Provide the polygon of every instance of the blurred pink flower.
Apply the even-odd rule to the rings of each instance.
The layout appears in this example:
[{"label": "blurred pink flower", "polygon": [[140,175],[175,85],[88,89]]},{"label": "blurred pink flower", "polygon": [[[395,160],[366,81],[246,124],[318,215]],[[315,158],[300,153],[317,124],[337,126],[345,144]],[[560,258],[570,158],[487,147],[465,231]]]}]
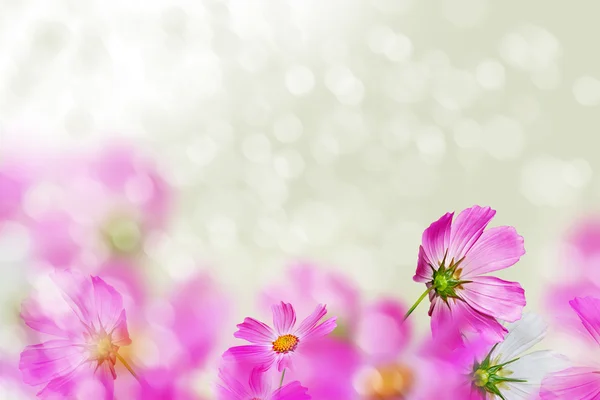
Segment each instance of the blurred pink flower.
[{"label": "blurred pink flower", "polygon": [[436,335],[450,327],[458,327],[456,334],[470,332],[487,336],[496,341],[503,339],[506,330],[498,320],[513,322],[519,319],[526,303],[523,288],[517,283],[482,275],[491,272],[507,268],[516,263],[525,252],[522,238],[513,227],[503,226],[484,230],[496,212],[488,207],[475,206],[461,212],[453,223],[453,213],[447,213],[424,231],[419,252],[417,269],[413,280],[426,284],[431,303],[430,310],[432,334]]},{"label": "blurred pink flower", "polygon": [[280,301],[293,304],[297,313],[304,315],[310,314],[313,310],[315,304],[323,303],[327,305],[329,312],[336,315],[336,327],[332,335],[339,338],[347,338],[355,335],[357,316],[360,310],[360,293],[355,284],[342,274],[335,271],[327,270],[311,262],[301,261],[291,264],[285,274],[288,278],[285,283],[274,285],[264,290],[260,300],[260,306],[265,308]]},{"label": "blurred pink flower", "polygon": [[319,323],[326,314],[326,306],[319,304],[310,316],[304,319],[296,329],[296,314],[292,304],[282,302],[272,306],[274,330],[265,324],[252,318],[245,318],[244,322],[237,325],[238,330],[233,336],[249,341],[253,345],[238,346],[230,348],[224,355],[225,359],[230,359],[242,362],[249,362],[266,369],[276,363],[278,371],[293,367],[292,356],[300,351],[308,342],[319,339],[333,331],[336,326],[336,317],[331,318]]},{"label": "blurred pink flower", "polygon": [[[128,299],[133,316],[128,319],[130,336],[135,343],[143,343],[142,347],[130,346],[124,354],[136,363],[136,371],[142,382],[142,386],[131,379],[125,379],[125,384],[117,387],[116,398],[140,399],[201,399],[192,386],[198,374],[214,367],[212,362],[219,359],[224,329],[229,324],[230,304],[229,299],[212,278],[206,274],[199,274],[175,285],[163,296],[146,296],[141,303],[132,298]],[[152,349],[148,358],[148,348]],[[123,287],[132,287],[129,283]]]},{"label": "blurred pink flower", "polygon": [[[587,399],[591,400],[600,398],[600,367],[573,367],[551,374],[543,381],[540,396],[543,400],[560,399]],[[572,308],[589,334],[597,344],[600,344],[600,298],[588,297],[582,298],[578,297],[569,302]]]},{"label": "blurred pink flower", "polygon": [[221,369],[219,375],[222,382],[217,388],[217,400],[250,400],[254,399],[267,400],[309,400],[312,398],[307,393],[307,389],[297,381],[290,382],[274,390],[265,377],[265,371],[257,367],[252,370],[249,378],[244,379],[242,384],[239,378]]},{"label": "blurred pink flower", "polygon": [[[152,161],[145,157],[133,146],[122,144],[112,144],[95,151],[83,151],[75,155],[69,154],[53,161],[53,168],[39,171],[29,195],[30,203],[35,206],[28,209],[34,252],[40,260],[59,268],[81,267],[85,264],[97,264],[111,258],[125,258],[138,255],[150,233],[161,230],[166,224],[172,196],[171,191],[164,179],[160,176]],[[47,190],[55,197],[48,199]]]},{"label": "blurred pink flower", "polygon": [[575,335],[588,341],[592,340],[585,332],[580,320],[569,305],[569,301],[576,297],[600,297],[600,221],[597,217],[589,216],[573,225],[561,244],[559,258],[561,267],[558,271],[559,275],[556,280],[548,285],[548,289],[544,293],[544,304],[550,319],[555,327],[560,330]]},{"label": "blurred pink flower", "polygon": [[60,289],[64,300],[70,309],[70,313],[53,307],[53,313],[48,314],[41,304],[34,301],[24,301],[21,316],[29,327],[52,339],[36,345],[26,347],[22,353],[19,365],[23,375],[24,382],[33,386],[44,386],[37,396],[44,398],[50,398],[57,395],[71,395],[100,382],[105,393],[97,398],[112,399],[116,376],[115,365],[118,359],[129,369],[131,369],[119,353],[119,349],[131,343],[127,328],[126,316],[121,295],[101,279],[93,276],[86,278],[81,275],[65,271],[57,271],[53,276],[53,280]]}]

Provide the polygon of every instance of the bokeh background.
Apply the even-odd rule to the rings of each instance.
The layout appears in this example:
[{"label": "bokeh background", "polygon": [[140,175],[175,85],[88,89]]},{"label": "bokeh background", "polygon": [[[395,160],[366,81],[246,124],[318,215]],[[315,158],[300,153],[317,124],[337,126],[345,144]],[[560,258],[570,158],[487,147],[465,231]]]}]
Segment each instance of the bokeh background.
[{"label": "bokeh background", "polygon": [[[49,262],[39,253],[39,237],[81,239],[83,233],[43,219],[49,209],[75,221],[77,226],[96,226],[112,246],[133,250],[155,294],[202,271],[210,273],[233,298],[232,321],[258,313],[255,299],[262,286],[285,279],[289,263],[301,259],[341,272],[355,280],[367,298],[387,294],[412,302],[423,289],[412,281],[422,230],[444,213],[478,204],[496,208],[495,225],[514,225],[525,238],[527,255],[514,267],[498,275],[521,282],[527,292],[529,309],[542,311],[542,293],[564,264],[564,232],[596,211],[600,191],[597,129],[600,100],[600,56],[588,45],[598,34],[598,4],[537,1],[445,0],[331,0],[65,1],[1,0],[0,5],[0,169],[11,185],[0,186],[0,202],[7,210],[0,225],[0,345],[4,352],[16,355],[28,341],[17,318],[18,306]],[[159,231],[145,236],[125,218],[97,223],[94,184],[103,181],[93,174],[83,177],[94,157],[115,176],[128,175],[106,148],[125,148],[134,159],[134,181],[123,183],[121,196],[130,207],[152,197],[161,207],[144,210],[146,217],[161,219]],[[106,257],[93,246],[68,262],[98,263]],[[413,315],[418,327],[427,327],[426,305]],[[19,196],[9,197],[15,180],[23,183]],[[153,197],[164,183],[164,200]],[[18,218],[9,204],[18,202]]]}]

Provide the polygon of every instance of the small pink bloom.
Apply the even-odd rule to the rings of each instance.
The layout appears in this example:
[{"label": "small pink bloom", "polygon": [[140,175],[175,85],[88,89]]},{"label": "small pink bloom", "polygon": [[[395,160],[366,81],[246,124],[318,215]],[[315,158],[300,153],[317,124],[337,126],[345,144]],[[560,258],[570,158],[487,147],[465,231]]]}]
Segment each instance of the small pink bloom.
[{"label": "small pink bloom", "polygon": [[[600,367],[573,367],[550,375],[543,381],[540,396],[543,400],[562,399],[587,399],[591,400],[600,399]],[[581,321],[581,322],[591,337],[600,345],[600,299],[592,297],[585,297],[572,299],[569,303]]]},{"label": "small pink bloom", "polygon": [[301,386],[298,381],[291,382],[273,391],[271,386],[265,378],[265,371],[259,368],[254,368],[251,373],[247,384],[243,384],[231,374],[221,370],[219,375],[222,382],[217,388],[218,393],[217,400],[309,400],[312,398],[307,393],[307,389]]},{"label": "small pink bloom", "polygon": [[296,327],[296,314],[292,305],[281,301],[281,305],[272,305],[274,330],[265,324],[252,318],[245,318],[244,322],[237,325],[238,330],[233,336],[250,341],[252,345],[239,346],[230,348],[223,356],[227,359],[233,359],[242,362],[249,362],[267,369],[277,362],[278,372],[286,368],[292,368],[292,356],[299,351],[310,341],[321,338],[334,330],[336,326],[336,318],[331,318],[321,323],[318,322],[327,314],[326,305],[318,305],[313,312]]},{"label": "small pink bloom", "polygon": [[22,372],[24,382],[30,385],[43,387],[38,396],[44,398],[60,395],[64,396],[84,393],[91,387],[100,388],[104,393],[96,398],[112,399],[116,375],[115,366],[117,359],[123,361],[122,357],[118,354],[120,347],[129,345],[131,341],[127,330],[126,315],[120,294],[100,278],[92,276],[88,278],[64,270],[53,274],[53,280],[60,289],[70,312],[61,312],[60,307],[52,307],[54,314],[48,315],[44,310],[42,305],[32,301],[24,302],[22,309],[22,318],[27,325],[50,339],[39,344],[26,347],[21,356],[19,367]]},{"label": "small pink bloom", "polygon": [[430,311],[432,332],[435,336],[449,327],[458,326],[460,331],[482,334],[498,341],[504,337],[506,330],[498,320],[513,322],[519,319],[526,303],[523,289],[519,284],[483,274],[507,268],[516,263],[525,252],[522,238],[513,227],[503,226],[484,230],[496,212],[488,207],[475,206],[461,212],[453,222],[453,213],[448,213],[432,224],[424,231],[419,252],[417,269],[413,280],[426,284],[430,288],[429,297],[431,302]]}]

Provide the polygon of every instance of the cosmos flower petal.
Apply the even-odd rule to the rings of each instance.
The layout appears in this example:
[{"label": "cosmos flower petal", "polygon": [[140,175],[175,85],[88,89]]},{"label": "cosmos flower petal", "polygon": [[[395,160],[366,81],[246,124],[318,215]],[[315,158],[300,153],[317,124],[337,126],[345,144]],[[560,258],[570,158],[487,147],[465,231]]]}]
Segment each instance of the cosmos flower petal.
[{"label": "cosmos flower petal", "polygon": [[234,337],[246,340],[249,342],[257,344],[269,344],[276,339],[276,335],[270,327],[263,323],[252,318],[246,317],[243,323],[237,325],[238,331],[234,333]]},{"label": "cosmos flower petal", "polygon": [[302,336],[300,340],[306,341],[316,339],[327,335],[333,331],[337,326],[337,318],[333,317],[316,326],[309,330]]},{"label": "cosmos flower petal", "polygon": [[259,368],[254,368],[251,372],[249,382],[249,386],[252,394],[257,396],[261,398],[265,397],[270,391],[270,389],[266,382],[263,378],[265,371]]},{"label": "cosmos flower petal", "polygon": [[219,400],[244,400],[250,398],[251,395],[247,389],[230,373],[220,369],[219,372],[219,377],[222,382],[222,384],[217,385],[218,397]]},{"label": "cosmos flower petal", "polygon": [[27,299],[22,302],[20,315],[27,326],[39,332],[53,336],[63,338],[67,338],[75,334],[75,332],[79,330],[79,323],[77,319],[66,324],[68,328],[67,330],[63,324],[59,325],[51,316],[47,315],[38,302],[31,299]]},{"label": "cosmos flower petal", "polygon": [[237,346],[229,348],[224,354],[223,356],[226,361],[230,361],[242,363],[247,362],[268,370],[274,363],[276,358],[276,354],[270,346],[262,345],[244,345],[242,346]]},{"label": "cosmos flower petal", "polygon": [[97,326],[97,318],[94,318],[95,310],[95,303],[93,295],[93,289],[91,279],[86,279],[83,275],[72,273],[68,271],[61,271],[57,270],[51,277],[63,293],[63,297],[77,317],[79,318],[81,322],[89,326]]},{"label": "cosmos flower petal", "polygon": [[293,381],[276,390],[273,394],[270,400],[310,400],[311,396],[307,393],[308,389],[304,387],[297,381]]},{"label": "cosmos flower petal", "polygon": [[489,207],[472,206],[474,207],[463,210],[458,216],[452,224],[450,243],[448,249],[448,260],[453,258],[457,261],[465,256],[471,248],[479,239],[487,225],[494,216],[496,212]]},{"label": "cosmos flower petal", "polygon": [[505,226],[501,226],[488,229],[482,233],[478,240],[471,248],[467,256],[461,264],[464,279],[507,268],[515,264],[525,253],[524,242],[523,237],[519,235],[513,227]]},{"label": "cosmos flower petal", "polygon": [[460,291],[460,296],[472,307],[476,310],[486,315],[506,321],[513,322],[521,318],[522,311],[526,303],[524,290],[519,283],[507,281],[495,277],[487,276],[471,278],[471,282],[464,284],[464,289]]},{"label": "cosmos flower petal", "polygon": [[538,398],[542,381],[548,374],[556,372],[568,367],[568,363],[566,358],[552,351],[537,351],[524,355],[507,367],[511,374],[510,376],[517,379],[525,380],[525,382],[505,382],[501,391],[506,400],[528,400]]},{"label": "cosmos flower petal", "polygon": [[600,372],[597,368],[579,367],[573,367],[549,375],[543,380],[540,395],[540,399],[545,400],[575,399],[582,400],[597,400],[600,396]]},{"label": "cosmos flower petal", "polygon": [[100,278],[93,276],[91,278],[93,287],[94,299],[94,309],[97,314],[92,317],[96,317],[101,322],[102,326],[106,332],[112,332],[122,318],[123,304],[122,296],[111,286],[107,284]]},{"label": "cosmos flower petal", "polygon": [[594,339],[600,344],[600,299],[592,297],[578,297],[568,302],[580,318],[582,323]]},{"label": "cosmos flower petal", "polygon": [[450,242],[450,236],[453,213],[447,213],[436,221],[431,224],[423,233],[422,238],[422,248],[419,252],[419,259],[415,276],[413,279],[420,282],[423,279],[431,279],[432,273],[430,265],[437,269],[439,263],[443,258]]},{"label": "cosmos flower petal", "polygon": [[296,314],[292,305],[288,303],[281,302],[281,303],[272,306],[273,320],[273,324],[277,333],[280,335],[283,335],[291,332],[292,329],[296,322]]},{"label": "cosmos flower petal", "polygon": [[27,346],[21,354],[19,368],[22,372],[24,382],[30,385],[39,385],[50,381],[63,375],[67,375],[71,373],[86,361],[87,357],[78,346],[76,348],[70,340],[52,340],[37,345]]},{"label": "cosmos flower petal", "polygon": [[131,340],[129,336],[127,325],[126,311],[122,310],[119,318],[112,330],[110,332],[112,336],[112,340],[115,345],[120,346],[125,346],[131,344]]},{"label": "cosmos flower petal", "polygon": [[492,342],[497,342],[503,339],[507,331],[496,319],[478,312],[462,300],[454,299],[448,299],[449,307],[442,301],[438,299],[432,312],[431,317],[431,327],[433,336],[443,336],[448,338],[448,340],[456,340],[464,334],[481,335],[485,337],[485,340]]},{"label": "cosmos flower petal", "polygon": [[286,353],[288,354],[282,354],[277,360],[277,369],[280,373],[281,372],[285,369],[294,370],[294,365],[292,357],[290,353]]},{"label": "cosmos flower petal", "polygon": [[498,357],[501,363],[511,361],[539,342],[546,336],[547,326],[540,315],[529,312],[523,314],[522,318],[508,326],[509,332],[503,341],[496,346],[492,354],[492,358]]},{"label": "cosmos flower petal", "polygon": [[322,304],[318,304],[312,313],[301,322],[295,333],[297,336],[302,337],[306,335],[310,330],[314,328],[317,324],[327,313],[326,306]]}]

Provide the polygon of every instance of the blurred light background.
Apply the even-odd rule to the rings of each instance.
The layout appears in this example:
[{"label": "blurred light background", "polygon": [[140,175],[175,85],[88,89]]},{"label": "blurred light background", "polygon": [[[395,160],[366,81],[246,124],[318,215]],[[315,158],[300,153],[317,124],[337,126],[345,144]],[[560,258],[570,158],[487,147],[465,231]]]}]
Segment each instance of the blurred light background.
[{"label": "blurred light background", "polygon": [[[542,1],[440,0],[246,0],[148,1],[0,0],[0,168],[6,176],[24,176],[19,218],[8,217],[0,223],[2,350],[17,355],[25,342],[15,311],[43,269],[28,269],[40,263],[34,231],[50,237],[84,238],[83,225],[106,233],[109,244],[128,252],[135,247],[156,293],[201,271],[209,271],[234,299],[233,320],[256,313],[256,295],[264,285],[284,280],[289,262],[304,258],[351,276],[368,296],[391,294],[412,303],[423,289],[412,281],[421,232],[446,211],[460,210],[474,204],[489,205],[499,211],[492,225],[514,225],[525,238],[527,256],[499,276],[520,281],[527,291],[529,309],[540,310],[542,290],[560,268],[560,244],[566,230],[577,220],[596,211],[600,191],[597,129],[600,101],[600,57],[585,44],[598,34],[597,5]],[[127,205],[146,202],[148,181],[154,172],[165,181],[164,209],[146,211],[159,219],[161,228],[141,241],[137,216],[96,221],[95,189],[81,165],[99,155],[106,146],[123,146],[145,161],[134,163],[135,177],[123,190]],[[79,223],[62,233],[39,216],[52,207]],[[93,264],[104,258],[90,251],[75,258]],[[426,305],[413,315],[421,327],[427,326]],[[2,189],[0,204],[9,204],[9,185]],[[125,174],[109,156],[114,175]]]}]

